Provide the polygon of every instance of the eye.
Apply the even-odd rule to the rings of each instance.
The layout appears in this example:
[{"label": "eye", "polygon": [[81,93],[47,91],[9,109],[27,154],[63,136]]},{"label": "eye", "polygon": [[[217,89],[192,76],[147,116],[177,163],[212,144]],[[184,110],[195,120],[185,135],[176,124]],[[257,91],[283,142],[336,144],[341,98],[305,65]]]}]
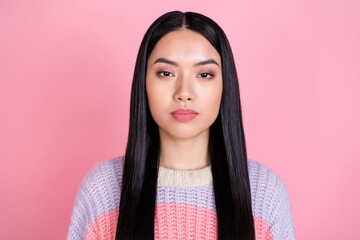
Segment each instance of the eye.
[{"label": "eye", "polygon": [[[202,73],[200,74],[202,78],[206,78],[209,79],[213,77],[214,77],[214,75],[210,73]],[[207,77],[210,76],[212,77]]]},{"label": "eye", "polygon": [[[157,75],[161,77],[167,77],[171,74],[173,74],[167,71],[160,71],[156,73],[158,74]],[[161,75],[162,74],[164,75]]]}]

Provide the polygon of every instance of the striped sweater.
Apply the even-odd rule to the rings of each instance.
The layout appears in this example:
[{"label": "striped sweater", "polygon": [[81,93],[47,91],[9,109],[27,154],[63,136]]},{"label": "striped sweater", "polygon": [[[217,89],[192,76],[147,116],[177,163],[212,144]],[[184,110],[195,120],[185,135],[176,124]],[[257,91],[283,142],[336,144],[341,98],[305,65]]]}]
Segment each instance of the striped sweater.
[{"label": "striped sweater", "polygon": [[[160,165],[158,176],[155,214],[154,239],[217,239],[217,226],[216,209],[211,170],[211,166],[194,170],[177,170],[165,168]],[[89,171],[82,181],[76,197],[67,236],[67,240],[76,240],[115,239],[121,190],[120,186],[124,161],[124,156],[119,156],[99,163]],[[287,190],[283,182],[276,173],[262,164],[248,158],[248,164],[256,240],[264,239],[269,240],[291,240],[295,238],[292,214]]]}]

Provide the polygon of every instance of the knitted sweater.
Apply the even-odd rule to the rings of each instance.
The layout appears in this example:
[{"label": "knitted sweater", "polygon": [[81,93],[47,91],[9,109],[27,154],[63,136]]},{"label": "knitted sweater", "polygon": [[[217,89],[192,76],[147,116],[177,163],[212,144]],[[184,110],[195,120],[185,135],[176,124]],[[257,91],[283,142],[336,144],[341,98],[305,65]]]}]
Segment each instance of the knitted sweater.
[{"label": "knitted sweater", "polygon": [[[211,170],[211,165],[201,169],[189,170],[178,170],[165,168],[160,165],[158,175],[154,231],[154,239],[217,239],[217,226],[216,209]],[[124,160],[124,156],[119,156],[99,163],[89,171],[82,181],[75,200],[67,240],[76,240],[115,239],[121,189],[120,190]],[[275,172],[258,162],[248,159],[248,164],[256,239],[277,240],[290,240],[295,239],[292,214],[287,191],[283,182]]]}]

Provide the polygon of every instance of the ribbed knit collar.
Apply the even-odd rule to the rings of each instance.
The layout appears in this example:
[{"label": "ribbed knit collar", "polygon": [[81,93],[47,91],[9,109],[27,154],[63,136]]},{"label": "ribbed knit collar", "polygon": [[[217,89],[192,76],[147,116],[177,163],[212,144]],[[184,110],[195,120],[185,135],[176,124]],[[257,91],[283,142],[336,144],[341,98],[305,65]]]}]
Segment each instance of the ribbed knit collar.
[{"label": "ribbed knit collar", "polygon": [[206,185],[212,183],[213,179],[211,169],[211,165],[205,167],[200,169],[186,170],[180,170],[172,169],[161,166],[159,166],[158,179],[158,184],[163,185],[169,186],[192,187]]}]

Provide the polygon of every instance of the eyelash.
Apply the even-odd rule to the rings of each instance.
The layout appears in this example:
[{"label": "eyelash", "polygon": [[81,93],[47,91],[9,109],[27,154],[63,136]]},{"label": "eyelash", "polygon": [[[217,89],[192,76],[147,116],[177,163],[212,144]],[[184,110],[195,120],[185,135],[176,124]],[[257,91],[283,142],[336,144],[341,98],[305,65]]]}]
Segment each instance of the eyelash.
[{"label": "eyelash", "polygon": [[[206,78],[204,79],[209,79],[214,77],[214,75],[210,73],[204,72],[205,73],[201,73],[200,75],[205,74],[207,74],[207,76],[212,76],[209,78],[204,77]],[[160,74],[165,73],[171,73],[167,71],[160,71],[156,73],[158,74],[157,75],[161,77],[169,77],[167,76],[160,76]]]}]

